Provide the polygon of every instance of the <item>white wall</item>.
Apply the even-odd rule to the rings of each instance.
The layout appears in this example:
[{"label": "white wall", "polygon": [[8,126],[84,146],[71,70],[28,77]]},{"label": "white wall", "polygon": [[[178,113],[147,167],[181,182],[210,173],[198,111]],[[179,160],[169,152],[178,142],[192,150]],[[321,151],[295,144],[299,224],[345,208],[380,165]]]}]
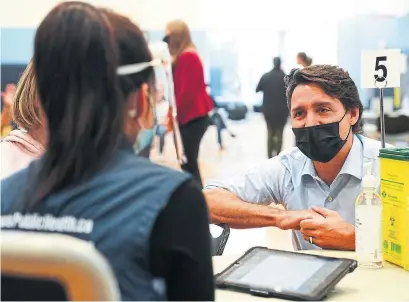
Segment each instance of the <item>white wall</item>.
[{"label": "white wall", "polygon": [[[129,17],[144,28],[151,29],[163,29],[167,21],[174,18],[182,18],[196,26],[196,19],[198,10],[196,1],[182,0],[85,0],[85,2],[91,3],[97,6],[108,7]],[[0,0],[0,27],[36,27],[50,10],[57,4],[64,1],[58,0]]]},{"label": "white wall", "polygon": [[[361,13],[381,13],[387,15],[399,15],[409,11],[409,0],[389,0],[387,6],[385,0],[308,0],[283,0],[279,1],[267,0],[87,0],[96,5],[110,7],[121,13],[125,14],[146,29],[163,29],[168,19],[181,18],[185,20],[195,29],[272,29],[277,30],[281,29],[296,28],[302,26],[313,30],[313,26],[323,26],[326,22]],[[0,0],[0,27],[34,27],[38,25],[49,10],[55,5],[62,1],[56,0]]]}]

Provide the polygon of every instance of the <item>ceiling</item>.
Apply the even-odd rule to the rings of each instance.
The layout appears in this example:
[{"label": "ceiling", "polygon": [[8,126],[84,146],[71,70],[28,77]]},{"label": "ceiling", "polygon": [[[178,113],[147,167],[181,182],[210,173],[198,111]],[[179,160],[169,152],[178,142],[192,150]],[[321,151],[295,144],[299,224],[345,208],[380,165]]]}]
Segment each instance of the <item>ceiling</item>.
[{"label": "ceiling", "polygon": [[[151,0],[89,0],[89,2],[99,6],[109,7],[128,16],[145,29],[163,29],[168,19],[181,18],[187,21],[191,28],[208,30],[219,29],[263,29],[286,30],[294,28],[306,27],[307,30],[328,23],[333,23],[340,19],[361,14],[381,14],[387,16],[396,16],[403,15],[409,12],[409,0],[389,0],[387,6],[385,0],[308,0],[285,0],[279,1],[265,0]],[[0,27],[36,27],[52,7],[62,1],[54,0],[2,0],[0,10]]]}]

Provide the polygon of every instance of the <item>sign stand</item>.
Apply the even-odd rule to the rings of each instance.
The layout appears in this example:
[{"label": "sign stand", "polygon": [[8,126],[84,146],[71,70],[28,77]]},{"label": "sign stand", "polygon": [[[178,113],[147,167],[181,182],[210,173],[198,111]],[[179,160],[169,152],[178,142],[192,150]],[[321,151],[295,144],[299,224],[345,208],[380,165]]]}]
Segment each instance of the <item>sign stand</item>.
[{"label": "sign stand", "polygon": [[364,50],[361,54],[361,87],[364,88],[379,89],[380,109],[380,118],[381,144],[382,148],[385,148],[385,129],[384,106],[384,88],[393,88],[400,87],[400,80],[402,68],[402,56],[399,49],[381,49],[379,50]]},{"label": "sign stand", "polygon": [[381,142],[382,148],[385,148],[385,127],[384,108],[384,99],[383,101],[384,93],[384,87],[388,86],[387,85],[387,80],[385,79],[385,84],[383,87],[379,87],[378,88],[377,83],[379,83],[376,79],[375,82],[375,86],[379,89],[380,101],[380,122],[381,138]]}]

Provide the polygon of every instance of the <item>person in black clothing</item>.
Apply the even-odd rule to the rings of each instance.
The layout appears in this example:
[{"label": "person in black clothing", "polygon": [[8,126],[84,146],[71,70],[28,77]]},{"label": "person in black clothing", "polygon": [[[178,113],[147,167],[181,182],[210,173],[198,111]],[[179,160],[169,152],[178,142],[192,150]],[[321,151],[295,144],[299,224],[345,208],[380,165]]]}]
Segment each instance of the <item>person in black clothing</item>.
[{"label": "person in black clothing", "polygon": [[211,93],[210,86],[206,85],[207,89],[206,89],[213,104],[213,110],[210,116],[211,116],[211,123],[216,126],[217,134],[217,138],[220,150],[223,150],[224,148],[222,137],[222,130],[226,130],[232,138],[235,138],[236,136],[227,126],[222,116],[219,112],[219,106],[215,100],[215,99]]},{"label": "person in black clothing", "polygon": [[273,59],[274,67],[271,71],[262,76],[256,88],[256,92],[263,92],[263,98],[262,111],[264,115],[267,126],[267,146],[268,158],[272,157],[274,152],[276,154],[280,153],[282,146],[282,139],[284,127],[288,118],[289,112],[286,100],[286,95],[284,79],[285,75],[281,68],[281,60],[278,56]]},{"label": "person in black clothing", "polygon": [[[47,151],[42,158],[31,163],[27,169],[22,170],[1,182],[1,218],[34,215],[56,221],[51,225],[44,223],[30,230],[27,224],[2,225],[2,231],[9,230],[59,232],[91,242],[108,260],[116,276],[122,300],[214,300],[214,287],[208,214],[203,194],[189,175],[154,164],[146,158],[135,154],[135,144],[140,151],[154,132],[153,104],[149,95],[153,80],[152,57],[142,31],[127,18],[110,11],[98,9],[89,4],[78,2],[63,2],[55,7],[45,18],[37,29],[34,48],[34,63],[41,107],[47,119],[48,137]],[[2,276],[2,298],[9,300],[60,300],[42,287],[40,281],[16,279],[10,276]],[[83,221],[92,222],[86,230],[62,224],[57,227],[58,221],[65,221],[66,217],[79,223]]]}]

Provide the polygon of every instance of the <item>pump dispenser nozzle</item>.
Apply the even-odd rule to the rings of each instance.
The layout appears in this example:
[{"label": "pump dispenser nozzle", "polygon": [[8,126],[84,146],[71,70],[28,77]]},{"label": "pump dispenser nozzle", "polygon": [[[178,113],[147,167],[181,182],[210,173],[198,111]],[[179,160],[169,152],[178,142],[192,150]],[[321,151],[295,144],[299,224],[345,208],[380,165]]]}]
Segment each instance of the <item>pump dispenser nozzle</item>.
[{"label": "pump dispenser nozzle", "polygon": [[364,171],[365,175],[363,176],[362,183],[362,187],[365,188],[372,188],[376,189],[377,185],[377,183],[376,179],[372,174],[372,162],[369,162],[364,164]]}]

